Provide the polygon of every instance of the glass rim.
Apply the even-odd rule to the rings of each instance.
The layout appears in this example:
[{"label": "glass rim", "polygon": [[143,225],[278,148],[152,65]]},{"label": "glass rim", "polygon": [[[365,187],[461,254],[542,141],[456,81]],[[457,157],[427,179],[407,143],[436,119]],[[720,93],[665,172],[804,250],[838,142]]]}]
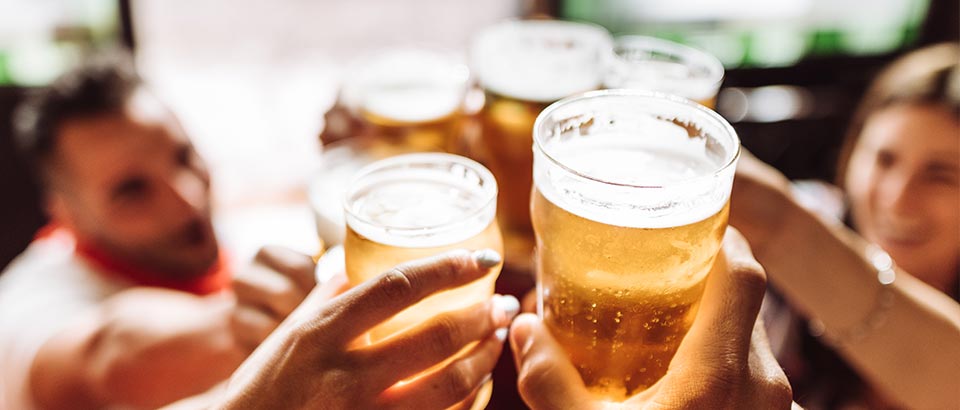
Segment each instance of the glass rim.
[{"label": "glass rim", "polygon": [[[603,85],[603,73],[607,59],[613,48],[613,36],[607,28],[595,23],[583,21],[507,18],[482,27],[470,36],[467,58],[472,77],[481,89],[509,98],[543,104],[549,104],[570,95],[598,88]],[[511,54],[504,54],[503,44],[516,44],[525,37],[541,40],[549,40],[556,37],[575,40],[576,48],[548,52],[554,57],[558,55],[577,60],[579,66],[583,59],[596,63],[596,72],[585,76],[583,73],[561,80],[563,91],[559,92],[552,90],[558,85],[553,85],[548,92],[539,91],[531,95],[529,90],[517,90],[515,83],[504,84],[501,79],[507,77],[499,70],[490,68],[494,66],[510,66],[509,75],[517,75],[517,68],[533,64],[539,67],[546,63],[526,61],[520,64],[508,58]],[[486,61],[506,61],[506,63],[490,65]],[[539,46],[524,46],[535,51]],[[573,50],[574,55],[568,55]]]},{"label": "glass rim", "polygon": [[678,56],[685,62],[690,61],[702,63],[708,71],[708,76],[692,78],[708,81],[712,84],[721,84],[725,76],[725,70],[721,61],[715,56],[701,49],[673,41],[651,36],[639,35],[624,35],[613,38],[612,56],[616,64],[630,64],[635,62],[626,59],[620,55],[619,50],[623,47],[629,47],[635,44],[640,45],[643,50],[655,51],[674,56]]},{"label": "glass rim", "polygon": [[[742,146],[739,137],[730,123],[714,111],[692,100],[671,94],[653,91],[632,89],[607,89],[582,93],[562,99],[550,105],[539,114],[535,122],[533,131],[534,151],[538,152],[562,170],[577,177],[610,186],[645,189],[658,189],[689,184],[711,178],[716,178],[725,172],[736,163],[741,154]],[[693,112],[696,117],[717,123],[724,134],[730,135],[736,148],[726,161],[715,169],[708,173],[659,185],[640,185],[611,181],[585,174],[565,164],[553,156],[545,149],[541,129],[549,116],[556,111],[571,104],[606,97],[634,97],[644,99],[665,101]]]},{"label": "glass rim", "polygon": [[[438,122],[462,110],[462,100],[469,90],[471,77],[468,64],[450,52],[442,49],[418,46],[401,46],[376,49],[354,58],[348,62],[338,92],[338,98],[353,115],[364,117],[364,111],[403,126]],[[405,118],[396,115],[394,110],[381,111],[372,107],[371,103],[398,86],[409,86],[442,90],[445,96],[457,96],[451,99],[453,103],[439,115],[429,115],[422,118]]]},{"label": "glass rim", "polygon": [[[344,194],[341,203],[346,216],[345,225],[349,227],[351,217],[362,223],[374,226],[381,229],[408,234],[413,233],[429,234],[438,231],[454,228],[458,225],[483,214],[491,205],[495,206],[499,189],[496,179],[488,169],[480,163],[469,158],[453,154],[437,152],[428,153],[414,153],[398,155],[375,161],[362,167],[350,180],[347,190]],[[482,189],[483,195],[478,205],[462,216],[453,221],[441,224],[417,227],[400,227],[388,225],[370,220],[352,211],[350,198],[355,192],[360,181],[379,171],[399,166],[418,163],[431,165],[444,164],[454,164],[463,166],[476,173],[484,186],[490,185],[490,190]]]},{"label": "glass rim", "polygon": [[597,33],[604,33],[609,36],[609,30],[600,24],[584,21],[541,19],[515,18],[506,18],[481,27],[473,37],[475,40],[484,34],[493,31],[502,30],[507,27],[524,26],[557,27],[578,28],[589,28]]}]

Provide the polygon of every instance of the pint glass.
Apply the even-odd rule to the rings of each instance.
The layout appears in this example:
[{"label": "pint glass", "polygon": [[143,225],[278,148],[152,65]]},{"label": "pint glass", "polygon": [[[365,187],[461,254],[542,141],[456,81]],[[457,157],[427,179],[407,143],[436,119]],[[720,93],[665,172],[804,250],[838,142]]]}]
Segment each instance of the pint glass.
[{"label": "pint glass", "polygon": [[[460,156],[438,153],[401,155],[378,161],[361,170],[348,189],[344,200],[347,230],[344,242],[346,273],[351,284],[356,285],[379,275],[401,263],[455,249],[473,250],[487,248],[502,252],[502,241],[495,217],[497,186],[492,174],[478,163]],[[467,285],[432,295],[372,329],[367,336],[366,343],[374,343],[418,324],[440,313],[460,309],[485,301],[492,296],[500,267],[496,267],[486,276]],[[491,385],[487,384],[481,392],[476,404],[483,407],[489,399]]]},{"label": "pint glass", "polygon": [[345,138],[368,138],[390,150],[417,151],[447,151],[460,131],[463,105],[468,83],[469,72],[466,66],[443,54],[420,49],[397,49],[377,53],[353,63],[349,68],[334,111],[339,115],[327,115],[327,123],[321,138],[326,143]]},{"label": "pint glass", "polygon": [[719,60],[712,55],[697,49],[669,41],[652,37],[638,36],[622,36],[615,39],[612,56],[604,80],[604,88],[611,89],[624,88],[648,90],[677,95],[697,102],[707,107],[714,108],[717,94],[724,75],[724,69]]},{"label": "pint glass", "polygon": [[603,60],[612,46],[609,33],[603,27],[578,23],[554,21],[507,21],[483,29],[474,40],[471,50],[471,66],[485,94],[485,103],[479,114],[481,135],[469,154],[488,166],[500,183],[499,216],[507,248],[506,260],[508,265],[529,260],[533,245],[528,202],[532,184],[532,131],[537,115],[550,103],[571,95],[601,88],[603,73]]},{"label": "pint glass", "polygon": [[740,143],[731,126],[714,112],[694,102],[671,95],[633,90],[607,90],[592,92],[560,101],[543,110],[535,126],[534,165],[535,186],[531,201],[532,221],[536,236],[538,311],[547,327],[564,348],[592,392],[608,401],[621,401],[655,383],[664,374],[678,346],[694,320],[707,276],[719,251],[728,218],[728,205]]}]

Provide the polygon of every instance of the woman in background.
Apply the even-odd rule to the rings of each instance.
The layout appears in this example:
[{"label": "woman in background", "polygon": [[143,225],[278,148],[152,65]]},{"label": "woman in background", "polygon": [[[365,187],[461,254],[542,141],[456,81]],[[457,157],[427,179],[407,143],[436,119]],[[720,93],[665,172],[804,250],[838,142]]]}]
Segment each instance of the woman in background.
[{"label": "woman in background", "polygon": [[806,206],[844,202],[839,189],[817,187],[818,197],[811,202],[776,170],[745,154],[735,181],[730,223],[744,233],[767,272],[774,291],[764,309],[772,345],[791,382],[797,402],[809,408],[867,407],[956,408],[960,395],[960,307],[957,301],[960,270],[960,48],[957,44],[941,44],[913,52],[899,59],[881,73],[869,89],[855,117],[843,147],[837,175],[849,209],[830,216]]}]

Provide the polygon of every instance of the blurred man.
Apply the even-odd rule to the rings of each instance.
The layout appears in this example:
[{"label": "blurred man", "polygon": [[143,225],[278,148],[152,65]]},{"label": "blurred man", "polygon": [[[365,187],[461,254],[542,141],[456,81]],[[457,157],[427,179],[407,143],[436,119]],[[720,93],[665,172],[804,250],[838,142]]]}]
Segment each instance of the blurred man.
[{"label": "blurred man", "polygon": [[314,285],[310,259],[269,251],[258,254],[258,261],[269,269],[253,268],[233,284],[212,227],[209,174],[173,114],[143,86],[127,57],[120,55],[102,55],[58,79],[53,85],[30,98],[14,118],[20,149],[34,168],[45,193],[44,202],[51,223],[0,277],[0,409],[54,408],[155,407],[206,390],[224,379],[301,300]]}]

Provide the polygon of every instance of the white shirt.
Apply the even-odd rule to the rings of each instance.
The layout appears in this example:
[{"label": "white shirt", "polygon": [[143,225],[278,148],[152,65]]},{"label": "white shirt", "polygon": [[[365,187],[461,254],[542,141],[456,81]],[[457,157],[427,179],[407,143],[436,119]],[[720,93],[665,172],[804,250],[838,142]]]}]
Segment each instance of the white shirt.
[{"label": "white shirt", "polygon": [[27,410],[35,408],[28,383],[31,366],[39,348],[48,340],[62,330],[75,319],[92,309],[109,296],[131,286],[119,279],[113,279],[97,273],[91,266],[74,254],[75,243],[69,235],[56,233],[48,237],[35,241],[0,274],[0,409],[20,409]]}]

